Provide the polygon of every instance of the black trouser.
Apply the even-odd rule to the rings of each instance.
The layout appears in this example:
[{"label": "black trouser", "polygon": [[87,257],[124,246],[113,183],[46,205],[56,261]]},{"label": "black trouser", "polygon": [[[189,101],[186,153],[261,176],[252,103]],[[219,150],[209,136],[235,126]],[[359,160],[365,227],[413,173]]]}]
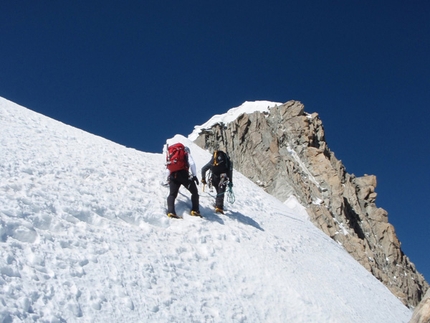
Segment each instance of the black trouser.
[{"label": "black trouser", "polygon": [[181,170],[170,174],[169,179],[170,193],[167,199],[167,204],[168,208],[167,212],[175,214],[175,200],[178,194],[181,185],[188,189],[192,195],[191,197],[192,205],[192,211],[199,211],[199,198],[197,186],[193,180],[189,178],[188,170]]},{"label": "black trouser", "polygon": [[216,208],[219,208],[223,210],[225,192],[226,190],[227,183],[224,178],[222,181],[221,177],[223,174],[218,175],[212,174],[212,185],[215,187],[217,194],[215,201],[215,204]]}]

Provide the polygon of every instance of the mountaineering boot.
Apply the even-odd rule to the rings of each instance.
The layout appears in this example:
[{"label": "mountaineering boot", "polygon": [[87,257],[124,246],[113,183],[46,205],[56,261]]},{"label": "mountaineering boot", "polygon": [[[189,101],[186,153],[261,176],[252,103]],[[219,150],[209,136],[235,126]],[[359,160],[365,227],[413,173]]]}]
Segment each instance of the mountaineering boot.
[{"label": "mountaineering boot", "polygon": [[224,214],[224,213],[223,209],[216,207],[215,209],[215,213]]},{"label": "mountaineering boot", "polygon": [[191,216],[195,216],[202,217],[202,216],[199,211],[194,211],[193,209],[190,213]]},{"label": "mountaineering boot", "polygon": [[177,215],[173,213],[169,213],[166,215],[170,218],[182,219],[182,217]]}]

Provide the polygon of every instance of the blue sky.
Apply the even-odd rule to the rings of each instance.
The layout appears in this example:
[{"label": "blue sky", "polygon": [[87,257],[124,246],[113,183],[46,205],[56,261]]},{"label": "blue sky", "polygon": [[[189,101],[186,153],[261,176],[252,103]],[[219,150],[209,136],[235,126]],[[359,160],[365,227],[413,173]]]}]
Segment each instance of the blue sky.
[{"label": "blue sky", "polygon": [[430,261],[428,254],[430,219],[426,203],[429,195],[430,144],[427,139],[430,102],[430,1],[299,1],[193,1],[18,1],[6,1],[0,7],[0,96],[58,120],[130,147],[149,152],[160,152],[166,139],[176,134],[189,135],[195,125],[202,124],[215,114],[219,114],[246,101],[265,100],[284,102],[294,99],[304,102],[306,112],[318,112],[324,124],[329,147],[345,165],[348,172],[356,175],[375,174],[378,180],[376,204],[389,212],[389,220],[395,227],[404,251],[426,278],[430,281]]}]

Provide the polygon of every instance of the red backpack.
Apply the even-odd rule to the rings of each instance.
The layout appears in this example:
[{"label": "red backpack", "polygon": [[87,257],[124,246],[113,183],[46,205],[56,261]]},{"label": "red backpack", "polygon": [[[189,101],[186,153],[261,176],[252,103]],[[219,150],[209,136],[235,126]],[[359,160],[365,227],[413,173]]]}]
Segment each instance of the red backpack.
[{"label": "red backpack", "polygon": [[167,167],[171,173],[181,170],[188,170],[189,167],[188,162],[188,158],[187,153],[185,149],[185,146],[181,143],[176,143],[176,144],[169,146],[168,145],[167,158]]}]

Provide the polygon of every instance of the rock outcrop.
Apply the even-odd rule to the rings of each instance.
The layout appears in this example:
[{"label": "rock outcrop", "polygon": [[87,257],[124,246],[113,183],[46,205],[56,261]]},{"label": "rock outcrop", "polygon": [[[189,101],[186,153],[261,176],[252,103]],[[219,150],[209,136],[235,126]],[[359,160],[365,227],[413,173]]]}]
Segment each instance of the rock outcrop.
[{"label": "rock outcrop", "polygon": [[430,289],[429,289],[420,303],[415,309],[413,313],[412,317],[409,323],[430,323]]},{"label": "rock outcrop", "polygon": [[347,173],[344,166],[329,149],[325,140],[323,125],[317,113],[308,114],[304,110],[304,105],[297,101],[290,101],[282,105],[271,108],[268,113],[258,112],[240,115],[236,120],[227,124],[217,124],[208,129],[202,130],[195,141],[199,146],[211,150],[218,148],[226,150],[230,153],[236,169],[283,202],[291,195],[295,195],[307,209],[311,221],[333,239],[343,246],[349,253],[408,306],[413,307],[419,303],[429,286],[421,274],[417,272],[415,266],[403,252],[394,228],[388,221],[387,211],[375,205],[377,179],[372,174],[359,177]]}]

